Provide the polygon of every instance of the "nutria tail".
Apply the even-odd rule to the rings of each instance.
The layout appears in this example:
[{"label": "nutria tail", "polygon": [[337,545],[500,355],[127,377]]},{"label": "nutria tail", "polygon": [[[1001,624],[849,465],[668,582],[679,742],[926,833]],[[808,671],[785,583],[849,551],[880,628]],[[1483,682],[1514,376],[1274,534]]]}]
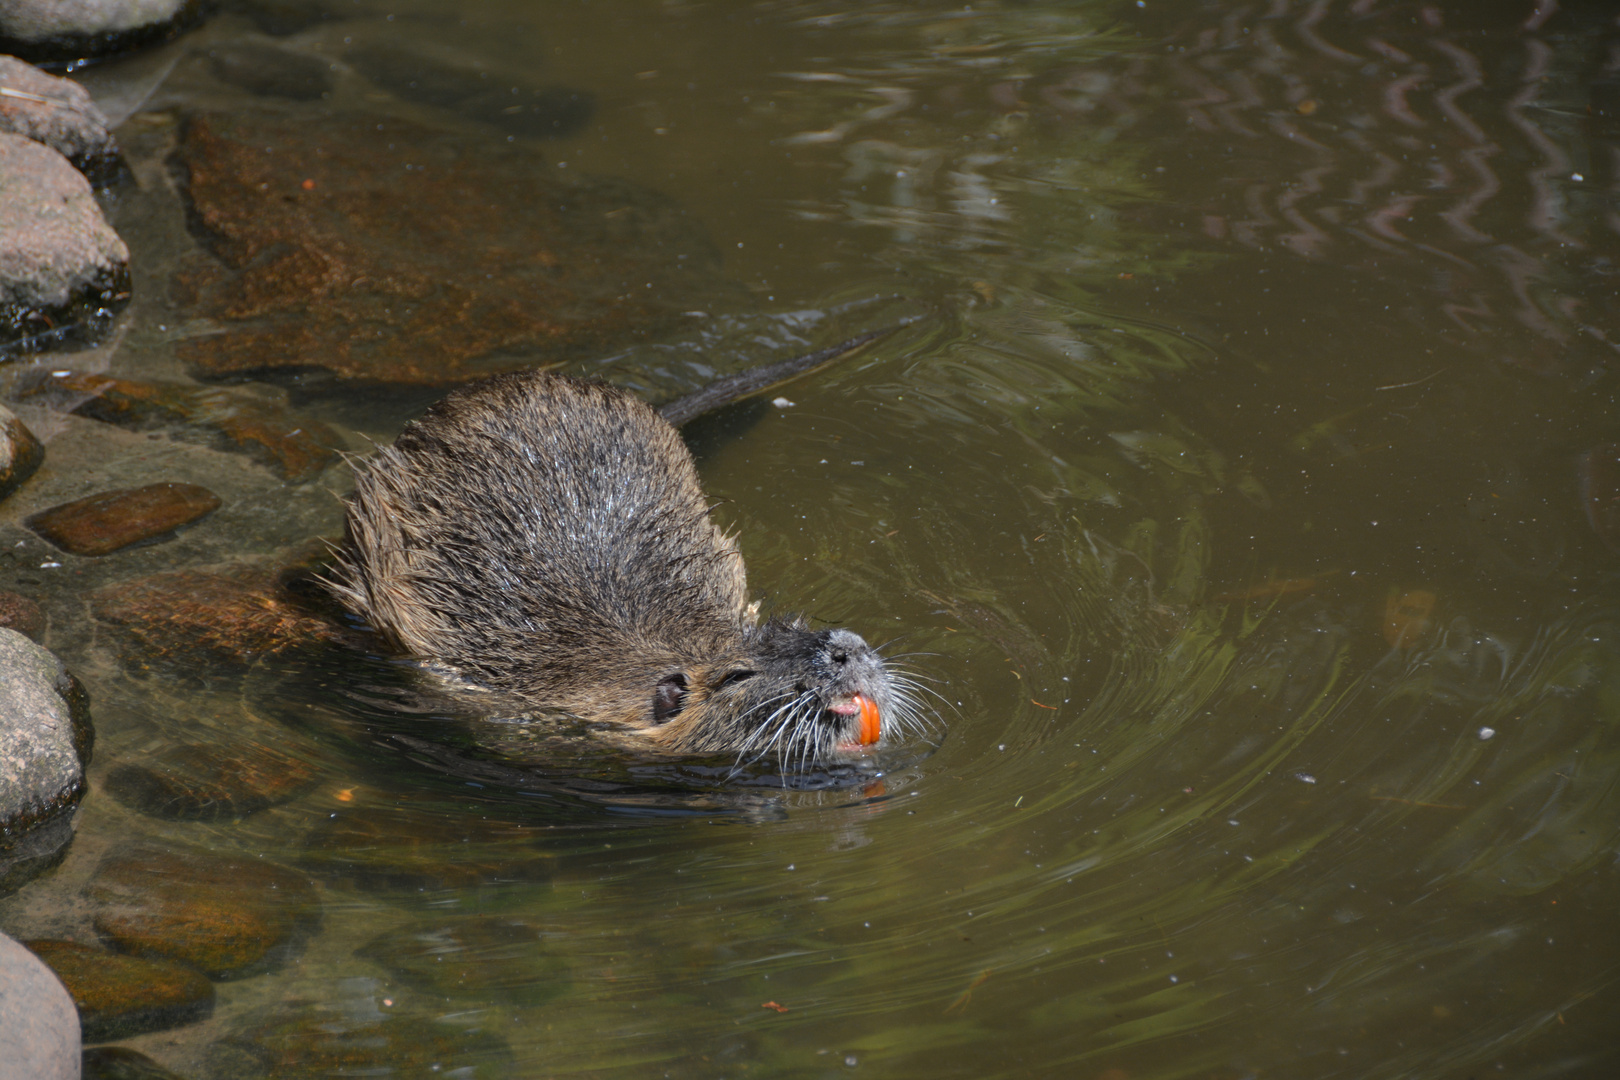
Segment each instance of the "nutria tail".
[{"label": "nutria tail", "polygon": [[690,455],[675,429],[635,396],[604,384],[533,371],[499,375],[453,392],[405,428],[394,445],[357,465],[344,545],[330,584],[336,596],[404,652],[453,678],[626,729],[671,752],[753,751],[817,760],[838,749],[877,741],[885,719],[917,715],[877,654],[851,631],[813,632],[793,622],[757,626],[748,603],[744,565],[733,540],[712,524]]},{"label": "nutria tail", "polygon": [[659,415],[678,428],[702,414],[751,396],[764,393],[838,360],[848,357],[902,328],[903,323],[865,332],[829,347],[773,363],[754,367],[716,380],[697,390],[659,408]]}]

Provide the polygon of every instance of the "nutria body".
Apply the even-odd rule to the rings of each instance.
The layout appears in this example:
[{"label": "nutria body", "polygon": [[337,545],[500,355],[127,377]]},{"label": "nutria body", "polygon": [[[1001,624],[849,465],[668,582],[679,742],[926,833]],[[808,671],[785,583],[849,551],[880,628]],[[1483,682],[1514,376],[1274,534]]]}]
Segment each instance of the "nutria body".
[{"label": "nutria body", "polygon": [[357,465],[356,489],[348,505],[348,536],[332,584],[337,597],[406,653],[452,679],[608,724],[653,748],[684,753],[776,754],[791,762],[821,761],[877,740],[880,728],[906,722],[916,711],[881,656],[849,630],[814,631],[799,621],[758,621],[748,599],[744,564],[733,540],[712,523],[691,456],[675,428],[634,395],[611,386],[539,372],[503,374],[455,391],[405,428],[394,445]]}]

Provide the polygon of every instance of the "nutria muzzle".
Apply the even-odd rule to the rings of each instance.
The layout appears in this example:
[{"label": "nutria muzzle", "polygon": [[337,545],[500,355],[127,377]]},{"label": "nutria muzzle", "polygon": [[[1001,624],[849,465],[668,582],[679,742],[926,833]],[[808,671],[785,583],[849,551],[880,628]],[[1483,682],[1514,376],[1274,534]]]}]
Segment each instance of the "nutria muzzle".
[{"label": "nutria muzzle", "polygon": [[883,737],[885,717],[893,726],[905,710],[897,709],[895,685],[887,664],[859,635],[847,630],[813,631],[796,622],[769,622],[748,634],[747,661],[735,660],[715,679],[706,680],[683,672],[673,673],[659,684],[653,708],[656,729],[647,733],[653,742],[691,752],[735,752],[747,759],[769,756],[811,763],[874,744]]}]

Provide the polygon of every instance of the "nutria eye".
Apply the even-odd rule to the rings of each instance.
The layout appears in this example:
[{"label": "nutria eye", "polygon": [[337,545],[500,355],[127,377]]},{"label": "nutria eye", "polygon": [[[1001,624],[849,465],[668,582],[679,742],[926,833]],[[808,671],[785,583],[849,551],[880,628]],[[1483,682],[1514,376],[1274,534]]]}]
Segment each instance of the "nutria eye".
[{"label": "nutria eye", "polygon": [[750,670],[738,670],[727,673],[716,686],[717,690],[726,686],[754,677],[757,673]]},{"label": "nutria eye", "polygon": [[652,702],[653,718],[655,723],[662,724],[679,714],[684,706],[688,681],[683,674],[677,673],[669,676],[659,682],[655,688]]}]

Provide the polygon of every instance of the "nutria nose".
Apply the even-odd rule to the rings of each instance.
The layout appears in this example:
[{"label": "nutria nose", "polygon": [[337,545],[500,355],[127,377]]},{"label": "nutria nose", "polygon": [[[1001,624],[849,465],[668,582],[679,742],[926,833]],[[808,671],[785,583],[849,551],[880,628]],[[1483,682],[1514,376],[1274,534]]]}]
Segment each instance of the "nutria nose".
[{"label": "nutria nose", "polygon": [[826,644],[827,656],[832,663],[842,666],[849,664],[851,660],[868,650],[866,643],[859,635],[847,630],[837,630],[829,633]]}]

